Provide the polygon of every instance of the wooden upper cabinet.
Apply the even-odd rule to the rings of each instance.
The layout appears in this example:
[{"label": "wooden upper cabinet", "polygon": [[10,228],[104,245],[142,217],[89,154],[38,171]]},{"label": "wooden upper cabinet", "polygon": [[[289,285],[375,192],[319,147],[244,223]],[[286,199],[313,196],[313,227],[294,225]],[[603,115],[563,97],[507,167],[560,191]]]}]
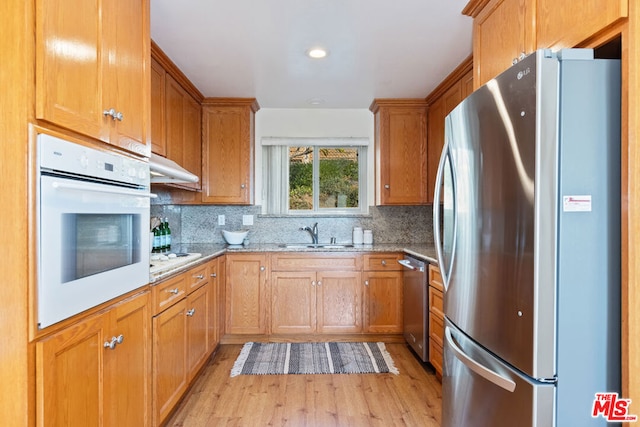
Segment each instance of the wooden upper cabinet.
[{"label": "wooden upper cabinet", "polygon": [[118,0],[111,2],[97,2],[49,0],[38,0],[36,6],[36,117],[75,132],[113,144],[138,154],[149,156],[150,148],[147,143],[149,122],[149,93],[150,89],[149,66],[149,0]]},{"label": "wooden upper cabinet", "polygon": [[202,199],[203,203],[248,205],[253,204],[254,186],[254,117],[259,108],[257,101],[252,98],[206,98],[203,102],[203,170]]},{"label": "wooden upper cabinet", "polygon": [[537,46],[541,48],[551,48],[555,50],[575,46],[618,20],[628,16],[628,0],[557,1],[549,0],[537,0],[536,18]]},{"label": "wooden upper cabinet", "polygon": [[479,10],[478,1],[473,1],[469,3],[462,14],[471,14],[474,18],[473,55],[474,59],[474,84],[476,89],[508,68],[523,55],[528,54],[535,50],[535,0],[490,0]]},{"label": "wooden upper cabinet", "polygon": [[376,205],[419,205],[427,203],[427,104],[423,99],[375,99],[369,109],[374,113],[375,123],[375,183]]},{"label": "wooden upper cabinet", "polygon": [[166,71],[159,62],[152,57],[151,62],[151,103],[150,107],[151,115],[151,142],[152,152],[166,157],[165,116],[165,97]]},{"label": "wooden upper cabinet", "polygon": [[[199,103],[171,76],[167,74],[165,88],[165,118],[166,140],[166,157],[174,161],[198,177],[202,176],[201,149],[201,108]],[[197,183],[189,184],[179,184],[182,188],[201,189],[201,179]]]},{"label": "wooden upper cabinet", "polygon": [[458,66],[427,98],[429,105],[428,109],[427,156],[427,178],[428,202],[432,203],[434,199],[436,174],[445,140],[445,118],[457,105],[473,91],[473,61],[470,57]]}]

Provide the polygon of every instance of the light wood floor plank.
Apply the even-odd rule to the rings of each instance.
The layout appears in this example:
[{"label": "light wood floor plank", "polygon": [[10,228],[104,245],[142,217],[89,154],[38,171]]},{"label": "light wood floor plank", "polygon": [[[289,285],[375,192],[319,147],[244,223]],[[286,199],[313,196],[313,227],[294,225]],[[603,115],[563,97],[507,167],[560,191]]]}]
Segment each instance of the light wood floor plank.
[{"label": "light wood floor plank", "polygon": [[404,344],[385,344],[401,374],[274,375],[254,376],[244,374],[230,379],[231,368],[241,349],[242,345],[226,344],[220,346],[166,425],[172,427],[247,426],[385,426],[439,426],[441,418],[441,386],[432,369],[421,364]]}]

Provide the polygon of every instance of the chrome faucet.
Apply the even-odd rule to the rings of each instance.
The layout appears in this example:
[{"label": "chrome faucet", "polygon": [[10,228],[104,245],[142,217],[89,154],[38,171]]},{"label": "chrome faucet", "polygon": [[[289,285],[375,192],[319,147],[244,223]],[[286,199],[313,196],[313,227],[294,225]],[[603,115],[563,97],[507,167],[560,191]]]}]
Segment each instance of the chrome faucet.
[{"label": "chrome faucet", "polygon": [[300,228],[301,231],[307,231],[311,235],[313,244],[317,244],[318,242],[318,223],[316,222],[312,228],[307,226],[303,227]]}]

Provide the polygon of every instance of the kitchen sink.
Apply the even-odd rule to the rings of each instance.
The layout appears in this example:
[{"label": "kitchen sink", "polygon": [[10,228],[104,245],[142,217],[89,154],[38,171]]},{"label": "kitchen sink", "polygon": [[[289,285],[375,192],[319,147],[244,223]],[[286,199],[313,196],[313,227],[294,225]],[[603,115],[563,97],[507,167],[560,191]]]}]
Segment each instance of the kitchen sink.
[{"label": "kitchen sink", "polygon": [[279,247],[291,249],[304,249],[308,248],[329,249],[339,249],[350,248],[355,247],[351,244],[333,244],[327,243],[329,244],[283,244],[279,245]]}]

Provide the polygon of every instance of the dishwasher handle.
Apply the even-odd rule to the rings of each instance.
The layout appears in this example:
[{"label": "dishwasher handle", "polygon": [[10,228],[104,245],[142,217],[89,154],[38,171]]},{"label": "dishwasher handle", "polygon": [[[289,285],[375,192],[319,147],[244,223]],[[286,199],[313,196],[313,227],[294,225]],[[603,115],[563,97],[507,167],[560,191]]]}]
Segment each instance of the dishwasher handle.
[{"label": "dishwasher handle", "polygon": [[407,268],[411,270],[413,270],[424,271],[424,267],[418,266],[420,267],[417,267],[411,264],[412,263],[408,260],[404,259],[402,260],[398,260],[397,262]]}]

